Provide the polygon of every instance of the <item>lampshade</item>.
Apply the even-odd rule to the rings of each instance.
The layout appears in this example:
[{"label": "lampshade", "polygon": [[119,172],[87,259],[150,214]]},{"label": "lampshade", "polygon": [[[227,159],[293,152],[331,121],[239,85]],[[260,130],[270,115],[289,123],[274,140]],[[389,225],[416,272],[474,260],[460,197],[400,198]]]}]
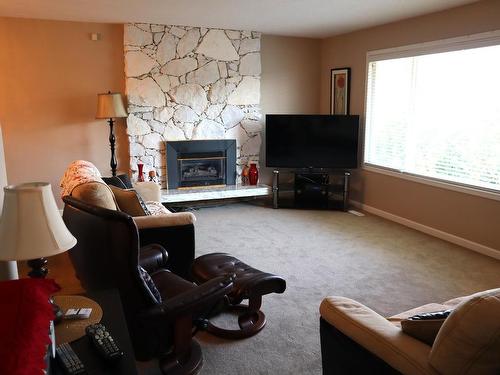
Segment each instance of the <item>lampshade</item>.
[{"label": "lampshade", "polygon": [[0,219],[0,260],[28,260],[56,255],[72,248],[77,242],[75,238],[66,227],[59,212],[49,183],[41,182],[34,182],[17,185],[5,186],[4,191],[4,200],[2,217]]},{"label": "lampshade", "polygon": [[125,109],[121,93],[104,93],[102,94],[98,94],[98,100],[96,118],[101,119],[116,118],[127,117],[127,113]]}]

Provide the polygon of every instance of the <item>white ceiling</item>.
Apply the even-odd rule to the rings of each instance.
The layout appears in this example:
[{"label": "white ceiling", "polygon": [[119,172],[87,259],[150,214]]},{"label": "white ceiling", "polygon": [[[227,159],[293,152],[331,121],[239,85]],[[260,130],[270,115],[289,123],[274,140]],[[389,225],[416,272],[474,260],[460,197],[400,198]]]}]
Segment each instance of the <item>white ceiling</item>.
[{"label": "white ceiling", "polygon": [[258,31],[268,34],[321,38],[454,7],[473,2],[478,0],[30,0],[0,0],[0,16],[61,20],[113,23],[140,22],[190,26],[200,26],[220,28]]}]

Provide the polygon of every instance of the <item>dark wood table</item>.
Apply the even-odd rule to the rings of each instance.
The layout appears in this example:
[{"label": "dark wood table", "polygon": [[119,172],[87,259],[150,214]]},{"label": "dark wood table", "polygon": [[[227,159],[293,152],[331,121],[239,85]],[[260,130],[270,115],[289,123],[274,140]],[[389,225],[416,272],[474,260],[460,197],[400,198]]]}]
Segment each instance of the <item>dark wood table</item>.
[{"label": "dark wood table", "polygon": [[[103,315],[101,323],[105,325],[117,344],[124,353],[123,357],[115,363],[109,363],[101,358],[94,347],[86,336],[69,343],[83,363],[88,374],[91,375],[105,374],[110,375],[114,374],[119,375],[137,374],[134,354],[121,304],[120,296],[116,290],[106,290],[97,292],[87,293],[86,296],[99,303],[103,311]],[[57,375],[63,375],[64,373],[55,359],[52,363],[51,373]]]}]

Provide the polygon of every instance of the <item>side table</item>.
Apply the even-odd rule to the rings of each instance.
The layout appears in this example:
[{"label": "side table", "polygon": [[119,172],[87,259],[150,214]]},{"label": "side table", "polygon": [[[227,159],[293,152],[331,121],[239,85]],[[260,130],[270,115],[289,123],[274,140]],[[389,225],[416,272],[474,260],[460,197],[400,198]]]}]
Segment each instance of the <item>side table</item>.
[{"label": "side table", "polygon": [[[123,311],[119,294],[116,290],[107,290],[105,291],[96,291],[87,293],[86,296],[97,302],[101,306],[103,313],[101,323],[105,325],[117,344],[124,353],[123,357],[115,363],[110,363],[101,358],[92,344],[89,339],[85,336],[70,343],[70,345],[83,363],[88,374],[91,375],[115,375],[132,375],[137,373],[133,348],[130,339]],[[63,371],[56,360],[51,367],[51,373],[55,375],[64,375]]]}]

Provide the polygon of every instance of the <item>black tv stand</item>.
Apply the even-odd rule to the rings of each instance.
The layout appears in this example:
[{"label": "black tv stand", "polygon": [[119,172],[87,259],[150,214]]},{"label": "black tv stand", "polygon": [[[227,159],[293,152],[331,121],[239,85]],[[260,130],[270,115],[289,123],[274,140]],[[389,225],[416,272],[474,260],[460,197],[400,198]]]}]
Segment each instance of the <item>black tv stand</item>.
[{"label": "black tv stand", "polygon": [[348,210],[349,184],[350,172],[344,171],[339,171],[329,172],[323,171],[313,172],[312,170],[304,172],[300,171],[293,172],[293,183],[280,183],[280,172],[276,169],[273,173],[274,177],[273,182],[273,208],[284,208],[288,207],[299,208],[332,209]]}]

